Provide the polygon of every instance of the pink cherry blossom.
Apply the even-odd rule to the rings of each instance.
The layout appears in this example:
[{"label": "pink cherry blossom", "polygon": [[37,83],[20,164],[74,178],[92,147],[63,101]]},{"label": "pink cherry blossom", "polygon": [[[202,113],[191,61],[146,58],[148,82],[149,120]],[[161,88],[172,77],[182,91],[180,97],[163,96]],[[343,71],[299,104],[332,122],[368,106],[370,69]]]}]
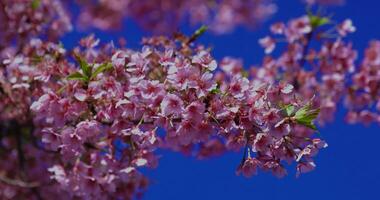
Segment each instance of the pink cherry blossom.
[{"label": "pink cherry blossom", "polygon": [[161,106],[162,113],[164,116],[168,116],[174,114],[174,115],[178,115],[182,113],[183,106],[183,102],[179,97],[174,94],[167,94],[163,100],[162,99]]},{"label": "pink cherry blossom", "polygon": [[260,45],[265,48],[265,52],[266,54],[270,54],[275,48],[276,43],[275,42],[273,39],[267,36],[268,37],[263,38],[259,40]]},{"label": "pink cherry blossom", "polygon": [[349,19],[348,19],[343,22],[343,23],[339,25],[338,29],[338,33],[342,36],[346,36],[348,32],[349,33],[352,33],[356,31],[356,29],[351,20]]}]

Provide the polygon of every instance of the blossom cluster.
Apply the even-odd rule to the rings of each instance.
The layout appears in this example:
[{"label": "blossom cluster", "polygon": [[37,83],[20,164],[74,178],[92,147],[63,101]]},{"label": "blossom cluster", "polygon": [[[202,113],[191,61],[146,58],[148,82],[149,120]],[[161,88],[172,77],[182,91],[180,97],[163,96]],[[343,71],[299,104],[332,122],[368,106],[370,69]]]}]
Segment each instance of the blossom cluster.
[{"label": "blossom cluster", "polygon": [[[1,0],[0,5],[0,58],[4,58],[6,54],[14,53],[20,50],[23,42],[27,42],[32,37],[45,37],[51,39],[55,39],[63,34],[72,30],[71,22],[68,13],[64,7],[62,2],[58,0]],[[17,45],[14,45],[15,41]]]},{"label": "blossom cluster", "polygon": [[354,74],[347,90],[347,96],[345,99],[345,105],[350,109],[346,117],[347,122],[352,123],[360,123],[369,124],[374,122],[376,123],[380,123],[380,55],[380,41],[372,41],[368,47],[365,52],[364,58],[358,70]]},{"label": "blossom cluster", "polygon": [[[310,97],[316,94],[316,100],[321,108],[321,112],[319,116],[319,122],[323,124],[328,121],[333,121],[335,112],[340,102],[344,101],[344,105],[348,110],[346,118],[347,122],[352,123],[361,123],[365,124],[380,123],[380,119],[378,111],[380,110],[379,95],[379,69],[380,47],[379,41],[372,41],[369,47],[365,51],[363,61],[359,66],[356,64],[358,53],[353,47],[352,43],[344,41],[348,34],[355,32],[356,28],[350,19],[345,20],[341,23],[335,25],[333,29],[329,29],[330,19],[310,14],[305,16],[292,20],[287,24],[277,23],[271,26],[271,31],[273,35],[265,37],[258,41],[264,47],[267,54],[271,54],[279,43],[285,41],[286,47],[278,58],[266,57],[261,68],[252,70],[256,78],[263,79],[274,82],[280,73],[281,80],[286,80],[296,86],[297,93],[304,97]],[[315,45],[316,42],[322,45]]]},{"label": "blossom cluster", "polygon": [[51,181],[50,176],[46,167],[54,164],[56,159],[54,154],[43,150],[43,145],[40,137],[34,134],[33,118],[30,109],[30,105],[47,91],[55,88],[59,89],[59,85],[50,80],[55,79],[69,73],[70,65],[67,61],[62,59],[65,54],[65,50],[56,44],[42,41],[37,39],[33,39],[28,42],[16,56],[12,57],[8,57],[2,61],[0,71],[0,118],[1,122],[0,129],[0,155],[2,160],[7,162],[1,162],[0,167],[0,199],[39,199],[41,192],[48,196],[59,196],[64,199],[69,197],[65,194],[60,192],[58,185]]},{"label": "blossom cluster", "polygon": [[[1,195],[14,198],[33,193],[28,187],[38,183],[38,195],[48,198],[53,191],[73,197],[87,199],[100,199],[130,197],[137,195],[146,188],[148,181],[139,170],[142,167],[155,168],[158,162],[157,148],[166,148],[203,158],[219,155],[228,150],[244,152],[242,161],[238,166],[238,172],[248,177],[256,174],[257,169],[269,171],[280,177],[286,174],[285,163],[297,162],[298,173],[310,171],[315,165],[312,159],[320,148],[326,147],[325,143],[314,135],[315,126],[311,123],[318,113],[313,100],[307,101],[294,97],[293,85],[264,82],[246,77],[243,70],[231,70],[235,63],[224,60],[220,65],[221,71],[213,75],[218,66],[217,62],[211,57],[209,50],[201,46],[193,47],[188,43],[189,38],[180,37],[175,40],[161,37],[143,39],[145,44],[140,52],[129,49],[118,49],[109,44],[99,47],[99,42],[92,35],[80,41],[81,45],[71,52],[77,63],[69,62],[68,52],[60,46],[35,39],[25,46],[19,55],[4,60],[5,67],[2,73],[2,82],[4,102],[1,107],[2,119],[8,122],[3,127],[16,132],[3,135],[2,143],[6,149],[18,149],[20,139],[27,143],[21,147],[31,152],[19,159],[20,150],[13,150],[14,154],[9,154],[9,161],[2,169],[5,173],[4,180],[8,180],[14,170],[4,170],[20,162],[27,166],[34,162],[43,162],[46,167],[39,165],[25,168],[23,174],[12,178],[28,180],[28,183],[20,182],[26,187],[1,185],[7,193]],[[32,157],[37,150],[46,161],[36,161],[37,157]],[[15,129],[15,125],[29,127],[24,130]],[[157,133],[162,129],[164,134]],[[12,98],[16,96],[25,98]]]}]

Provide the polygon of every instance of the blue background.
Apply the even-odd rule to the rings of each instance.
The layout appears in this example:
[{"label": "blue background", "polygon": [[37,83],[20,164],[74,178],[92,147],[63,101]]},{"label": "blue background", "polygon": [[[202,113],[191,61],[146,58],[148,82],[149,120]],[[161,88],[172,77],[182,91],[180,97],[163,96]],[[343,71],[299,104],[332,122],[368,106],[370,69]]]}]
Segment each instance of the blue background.
[{"label": "blue background", "polygon": [[[294,169],[289,170],[289,176],[282,179],[275,178],[270,174],[262,172],[257,176],[248,179],[235,175],[235,170],[241,158],[241,153],[229,153],[221,157],[201,161],[175,153],[163,151],[158,152],[162,155],[158,169],[146,171],[153,183],[143,198],[149,200],[161,200],[246,199],[282,200],[286,199],[299,200],[343,199],[348,200],[380,200],[380,133],[378,124],[367,127],[360,125],[348,125],[344,123],[344,110],[340,107],[334,123],[320,128],[321,135],[329,144],[328,148],[320,152],[316,159],[317,169],[296,179]],[[267,34],[269,25],[274,22],[287,20],[304,14],[304,6],[297,0],[276,1],[280,8],[277,14],[255,31],[239,28],[233,33],[220,36],[206,33],[200,40],[201,43],[214,47],[213,55],[218,59],[228,55],[243,58],[245,65],[260,63],[263,53],[256,41]],[[360,50],[360,57],[362,57],[364,49],[371,39],[380,39],[380,1],[374,0],[348,0],[345,6],[329,8],[330,13],[335,13],[334,19],[339,20],[351,17],[358,31],[349,38],[354,41],[354,47]],[[106,33],[94,30],[97,36],[104,41],[117,40],[121,35],[127,39],[127,46],[134,48],[139,48],[140,37],[150,35],[142,30],[132,21],[127,20],[123,30]],[[69,34],[62,39],[66,47],[72,47],[82,37],[88,34],[83,32],[74,32]],[[192,31],[184,25],[184,32]]]}]

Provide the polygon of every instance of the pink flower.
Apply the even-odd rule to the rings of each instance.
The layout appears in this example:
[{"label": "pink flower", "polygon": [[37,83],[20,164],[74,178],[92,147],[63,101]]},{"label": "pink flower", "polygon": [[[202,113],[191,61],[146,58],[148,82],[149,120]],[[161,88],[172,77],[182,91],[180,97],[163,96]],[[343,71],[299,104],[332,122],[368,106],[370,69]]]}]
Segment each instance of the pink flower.
[{"label": "pink flower", "polygon": [[363,124],[367,125],[371,124],[371,123],[376,121],[376,114],[370,112],[366,110],[364,110],[359,113],[359,119]]},{"label": "pink flower", "polygon": [[126,99],[122,99],[117,102],[115,108],[122,111],[122,117],[127,118],[132,118],[132,119],[136,118],[137,112],[137,105],[134,103]]},{"label": "pink flower", "polygon": [[313,30],[312,29],[308,16],[304,16],[290,21],[288,29],[286,31],[286,36],[289,41],[289,42],[293,42],[299,39],[304,35],[309,33]]},{"label": "pink flower", "polygon": [[264,103],[263,101],[258,100],[258,102],[257,100],[253,106],[252,105],[248,112],[248,116],[249,120],[253,122],[260,121],[262,119],[262,115],[261,115],[263,112],[262,104],[260,106],[260,103]]},{"label": "pink flower", "polygon": [[302,173],[306,173],[311,171],[314,170],[314,169],[316,166],[314,162],[310,161],[308,162],[302,162],[297,165],[297,177]]},{"label": "pink flower", "polygon": [[82,140],[86,140],[86,138],[88,138],[96,136],[99,134],[100,134],[100,128],[98,122],[94,120],[90,121],[83,121],[77,124],[75,132],[75,134],[79,136]]},{"label": "pink flower", "polygon": [[269,148],[269,146],[272,142],[272,138],[267,135],[268,134],[262,133],[258,133],[254,141],[253,147],[253,151],[257,151],[264,152]]},{"label": "pink flower", "polygon": [[176,132],[176,134],[178,137],[178,142],[182,145],[188,145],[192,143],[195,135],[194,132],[196,131],[194,127],[191,122],[187,120],[180,123]]},{"label": "pink flower", "polygon": [[343,36],[343,37],[347,35],[348,33],[352,33],[356,31],[356,29],[351,20],[350,19],[346,19],[344,22],[339,25],[337,29],[338,29],[338,31],[339,35]]},{"label": "pink flower", "polygon": [[76,98],[77,100],[82,102],[86,100],[88,96],[86,91],[82,89],[78,90],[74,93],[75,100]]},{"label": "pink flower", "polygon": [[198,98],[205,97],[208,93],[214,89],[216,89],[217,85],[214,81],[213,79],[213,75],[211,73],[207,72],[206,72],[202,74],[202,76],[195,80],[189,83],[190,87],[196,89]]},{"label": "pink flower", "polygon": [[198,78],[197,74],[199,74],[199,72],[196,68],[192,66],[187,63],[188,64],[184,64],[184,66],[180,67],[174,66],[170,66],[169,69],[167,78],[173,85],[181,90],[184,90],[188,88],[191,83],[194,79]]},{"label": "pink flower", "polygon": [[42,142],[50,149],[55,151],[58,150],[58,149],[61,144],[60,137],[58,133],[54,132],[52,128],[46,128],[41,131],[42,137]]},{"label": "pink flower", "polygon": [[203,116],[205,111],[205,105],[202,103],[198,101],[195,101],[193,102],[187,106],[183,115],[184,117],[184,119],[188,120],[196,125],[198,125],[203,120]]},{"label": "pink flower", "polygon": [[287,135],[290,134],[291,130],[291,128],[290,124],[286,123],[283,122],[285,121],[281,121],[275,125],[275,130],[272,131],[272,135],[275,137],[282,137]]},{"label": "pink flower", "polygon": [[128,59],[128,54],[126,52],[122,51],[116,51],[118,52],[114,53],[111,59],[112,60],[112,64],[116,67],[120,68],[125,67],[127,59]]},{"label": "pink flower", "polygon": [[213,60],[209,53],[209,52],[202,50],[204,51],[201,51],[196,55],[193,57],[192,62],[198,64],[199,64],[206,69],[210,70],[208,71],[213,71],[217,68],[217,64],[215,60]]},{"label": "pink flower", "polygon": [[161,103],[161,111],[164,116],[175,115],[179,115],[182,113],[183,107],[183,102],[177,95],[173,94],[167,94],[164,98]]},{"label": "pink flower", "polygon": [[280,22],[278,23],[274,23],[276,24],[271,25],[270,29],[273,34],[277,34],[281,35],[285,33],[285,24]]},{"label": "pink flower", "polygon": [[142,88],[141,96],[146,99],[151,100],[155,99],[160,93],[162,93],[163,88],[162,84],[158,83],[160,82],[156,80],[152,81],[145,81],[145,80],[140,83]]},{"label": "pink flower", "polygon": [[158,137],[156,135],[156,129],[148,131],[143,131],[138,128],[135,128],[131,130],[132,137],[135,142],[137,143],[140,148],[148,149],[152,149],[155,148],[159,141]]},{"label": "pink flower", "polygon": [[50,101],[56,98],[56,95],[55,95],[51,93],[47,93],[49,94],[45,94],[38,99],[38,101],[35,101],[30,107],[30,108],[32,111],[37,113],[38,112],[46,111],[48,108]]},{"label": "pink flower", "polygon": [[81,138],[75,133],[75,129],[71,127],[66,127],[68,128],[64,128],[61,132],[61,137],[62,145],[60,146],[62,149],[60,153],[64,156],[65,159],[70,160],[74,159],[75,158],[80,155],[83,149],[83,145],[82,147],[83,142],[82,138]]},{"label": "pink flower", "polygon": [[229,88],[229,92],[236,98],[240,98],[244,97],[246,91],[248,91],[249,87],[249,82],[247,78],[241,77],[234,77],[231,83]]},{"label": "pink flower", "polygon": [[222,141],[221,141],[217,139],[210,139],[212,140],[208,140],[204,145],[203,143],[200,147],[199,153],[197,154],[197,158],[200,159],[208,158],[210,157],[214,157],[222,155],[225,151],[225,147]]},{"label": "pink flower", "polygon": [[294,86],[290,84],[286,84],[284,85],[280,85],[280,89],[283,94],[289,94],[293,91],[294,87]]},{"label": "pink flower", "polygon": [[274,39],[268,36],[266,37],[265,37],[259,40],[259,44],[264,48],[265,48],[265,53],[268,54],[272,53],[275,48],[276,44]]},{"label": "pink flower", "polygon": [[231,76],[240,74],[243,68],[242,64],[243,66],[242,60],[236,59],[229,57],[225,57],[220,63],[220,67],[224,72],[225,73]]},{"label": "pink flower", "polygon": [[69,179],[67,177],[66,173],[64,169],[61,165],[55,165],[49,168],[48,169],[49,172],[53,174],[52,175],[51,178],[54,179],[61,184],[67,186],[65,185],[69,184]]},{"label": "pink flower", "polygon": [[259,164],[259,161],[257,159],[253,158],[247,158],[244,162],[240,169],[239,170],[243,175],[244,176],[248,178],[253,176],[257,174],[257,168]]},{"label": "pink flower", "polygon": [[174,54],[174,50],[173,49],[169,49],[164,51],[166,52],[161,56],[160,61],[159,61],[161,65],[165,66],[169,66],[174,64],[175,60],[173,54]]},{"label": "pink flower", "polygon": [[328,144],[324,141],[318,138],[316,138],[312,140],[314,146],[315,145],[318,149],[327,148],[328,146]]},{"label": "pink flower", "polygon": [[142,158],[137,158],[136,160],[132,161],[134,164],[135,165],[138,167],[144,166],[147,165],[148,161],[146,159]]},{"label": "pink flower", "polygon": [[281,178],[287,175],[287,172],[285,168],[281,165],[277,163],[276,163],[274,167],[272,168],[272,172],[276,177]]}]

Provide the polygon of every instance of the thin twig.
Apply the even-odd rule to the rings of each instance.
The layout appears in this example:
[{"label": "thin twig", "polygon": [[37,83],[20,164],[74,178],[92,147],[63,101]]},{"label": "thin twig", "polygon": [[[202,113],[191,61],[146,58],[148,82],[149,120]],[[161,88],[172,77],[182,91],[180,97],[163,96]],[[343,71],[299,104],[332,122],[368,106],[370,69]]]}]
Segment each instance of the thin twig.
[{"label": "thin twig", "polygon": [[0,175],[0,182],[2,182],[8,185],[19,187],[26,188],[33,188],[38,187],[41,185],[37,182],[25,182],[21,180],[13,179],[11,179],[3,175]]}]

